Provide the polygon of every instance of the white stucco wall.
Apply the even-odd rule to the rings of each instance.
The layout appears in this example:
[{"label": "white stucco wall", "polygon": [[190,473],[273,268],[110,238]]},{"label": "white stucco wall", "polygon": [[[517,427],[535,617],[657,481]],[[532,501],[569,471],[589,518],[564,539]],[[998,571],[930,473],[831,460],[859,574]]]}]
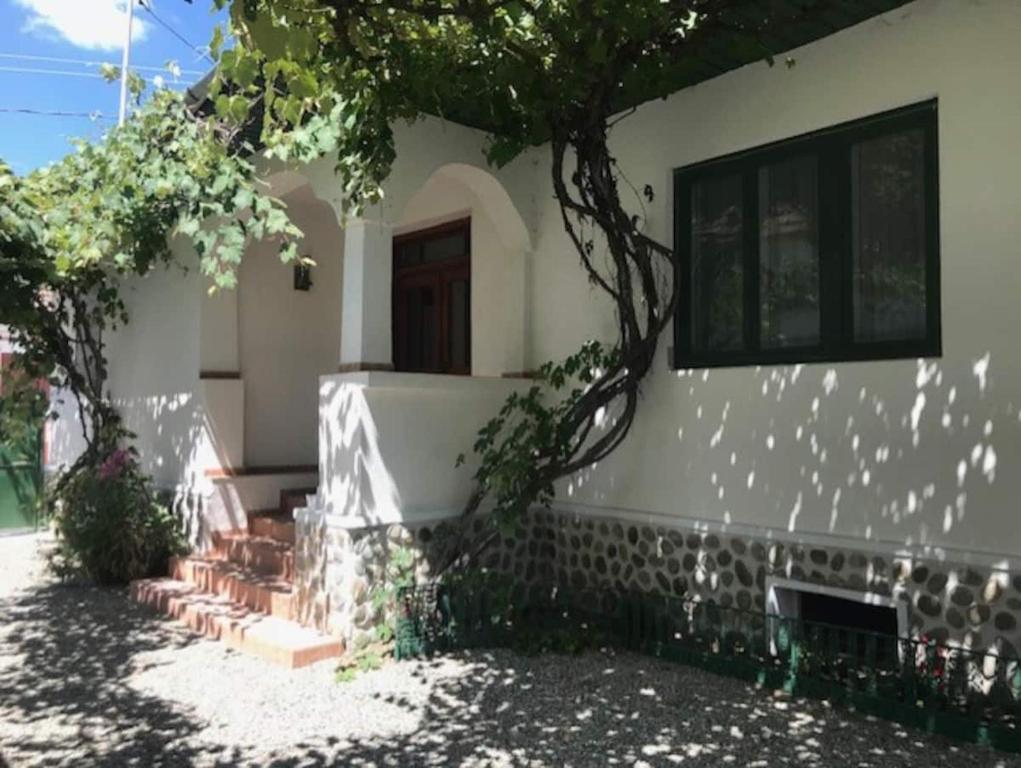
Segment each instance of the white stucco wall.
[{"label": "white stucco wall", "polygon": [[178,237],[171,246],[181,263],[190,267],[187,271],[177,267],[156,270],[145,277],[127,279],[121,289],[131,321],[109,338],[109,391],[124,416],[126,427],[134,432],[143,467],[150,473],[158,485],[171,486],[191,482],[202,472],[197,460],[208,442],[206,422],[198,381],[200,300],[203,290],[190,245]]},{"label": "white stucco wall", "polygon": [[[658,194],[648,209],[651,235],[672,242],[671,169],[934,97],[939,99],[940,189],[943,357],[938,359],[672,372],[668,369],[665,340],[645,391],[634,431],[619,452],[595,471],[564,484],[561,499],[585,506],[684,517],[703,525],[843,536],[895,545],[927,545],[993,553],[1021,553],[1021,527],[1014,523],[1021,486],[1021,354],[1014,331],[1021,320],[1018,211],[1021,206],[1021,105],[1016,82],[1021,66],[1021,4],[1007,0],[976,4],[945,0],[922,0],[794,52],[796,67],[752,65],[643,107],[616,128],[611,141],[623,171],[638,189],[649,182]],[[542,212],[531,281],[533,364],[567,354],[589,335],[612,340],[612,314],[592,310],[606,304],[586,284],[551,204]]]},{"label": "white stucco wall", "polygon": [[299,251],[317,262],[312,274],[313,286],[308,292],[293,290],[293,266],[280,262],[277,246],[270,242],[252,244],[245,255],[240,272],[238,292],[240,368],[244,389],[244,462],[246,466],[313,465],[317,460],[318,377],[337,370],[340,335],[343,237],[334,213],[327,205],[313,197],[306,186],[286,198],[292,219],[305,234]]},{"label": "white stucco wall", "polygon": [[524,287],[526,254],[521,242],[504,242],[493,223],[486,203],[461,180],[456,172],[440,170],[434,174],[409,201],[394,233],[411,232],[443,222],[471,216],[471,367],[473,376],[500,376],[505,373],[522,371],[524,367],[525,301]]}]

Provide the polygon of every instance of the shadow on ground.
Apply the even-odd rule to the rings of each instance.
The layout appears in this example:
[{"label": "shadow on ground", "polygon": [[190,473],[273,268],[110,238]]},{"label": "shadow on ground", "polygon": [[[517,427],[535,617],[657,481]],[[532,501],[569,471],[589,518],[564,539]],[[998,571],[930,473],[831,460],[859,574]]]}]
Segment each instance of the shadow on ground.
[{"label": "shadow on ground", "polygon": [[[192,641],[187,635],[159,631],[152,615],[129,602],[124,591],[50,584],[0,599],[0,711],[4,712],[5,728],[18,724],[17,764],[23,761],[35,764],[122,765],[189,764],[203,757],[187,739],[203,727],[168,702],[133,689],[126,683],[130,673],[138,669],[134,658],[142,652],[175,644],[182,646]],[[64,751],[73,743],[73,758]]]},{"label": "shadow on ground", "polygon": [[[312,680],[330,693],[329,728],[307,726],[308,710],[267,700],[268,713],[293,720],[293,740],[284,748],[260,743],[258,731],[249,742],[228,736],[228,726],[199,716],[190,704],[203,694],[196,690],[183,701],[149,693],[131,682],[153,665],[167,664],[167,654],[149,653],[172,646],[171,655],[188,655],[192,644],[207,642],[171,628],[117,590],[43,586],[0,598],[0,765],[89,766],[269,765],[274,766],[632,766],[752,766],[965,767],[1021,766],[1021,760],[925,737],[885,722],[869,722],[814,702],[785,702],[731,680],[637,656],[592,653],[577,657],[523,657],[502,651],[469,653],[450,658],[392,666],[339,689],[333,687],[327,667],[316,677],[285,678],[284,685],[305,685]],[[408,712],[408,727],[392,728],[383,712]],[[221,671],[210,664],[208,686],[219,685]],[[256,714],[238,705],[229,717],[244,719]],[[309,690],[308,709],[326,706]]]}]

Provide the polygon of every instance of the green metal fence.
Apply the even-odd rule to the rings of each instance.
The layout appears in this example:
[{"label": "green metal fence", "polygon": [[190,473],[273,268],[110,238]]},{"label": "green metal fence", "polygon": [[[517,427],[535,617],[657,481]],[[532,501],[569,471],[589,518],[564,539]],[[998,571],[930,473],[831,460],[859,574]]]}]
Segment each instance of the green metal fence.
[{"label": "green metal fence", "polygon": [[712,603],[639,592],[579,591],[560,589],[493,589],[468,584],[456,586],[425,586],[403,592],[397,630],[397,658],[407,658],[460,648],[519,646],[522,636],[555,631],[740,678],[794,694],[824,699],[926,731],[1021,753],[1021,660],[917,638],[897,637],[717,605]]},{"label": "green metal fence", "polygon": [[36,527],[37,501],[42,488],[41,444],[38,436],[13,444],[0,443],[0,531],[5,530]]}]

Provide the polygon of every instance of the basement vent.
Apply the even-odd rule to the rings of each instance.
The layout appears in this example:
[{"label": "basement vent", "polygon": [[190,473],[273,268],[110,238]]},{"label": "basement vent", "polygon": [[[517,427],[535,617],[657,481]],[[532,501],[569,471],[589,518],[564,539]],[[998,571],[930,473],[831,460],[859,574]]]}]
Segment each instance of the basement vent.
[{"label": "basement vent", "polygon": [[773,622],[773,653],[777,652],[776,639],[782,625],[796,626],[808,642],[813,640],[839,646],[843,652],[859,652],[867,646],[865,639],[871,636],[877,640],[887,638],[886,642],[879,642],[879,652],[897,656],[897,643],[892,638],[906,636],[908,627],[907,604],[887,596],[786,580],[773,580],[767,583],[767,614],[781,618]]}]

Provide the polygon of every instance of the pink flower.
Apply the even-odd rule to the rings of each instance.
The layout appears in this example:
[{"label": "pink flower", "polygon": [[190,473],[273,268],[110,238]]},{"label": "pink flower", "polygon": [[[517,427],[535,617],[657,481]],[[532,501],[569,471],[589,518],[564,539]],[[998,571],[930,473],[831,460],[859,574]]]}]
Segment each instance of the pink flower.
[{"label": "pink flower", "polygon": [[129,461],[129,455],[127,451],[123,449],[117,449],[110,454],[101,465],[98,471],[100,479],[107,480],[114,479],[120,476],[123,472]]}]

